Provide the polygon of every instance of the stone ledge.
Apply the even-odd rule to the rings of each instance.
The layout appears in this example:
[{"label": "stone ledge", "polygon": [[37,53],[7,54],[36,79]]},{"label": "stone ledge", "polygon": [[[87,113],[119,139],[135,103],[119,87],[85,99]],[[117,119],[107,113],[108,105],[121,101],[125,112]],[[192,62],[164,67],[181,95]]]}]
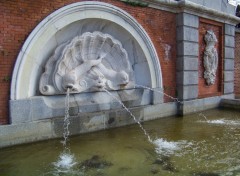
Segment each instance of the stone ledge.
[{"label": "stone ledge", "polygon": [[[0,126],[0,148],[21,144],[28,143],[50,139],[57,138],[62,138],[63,126],[63,117],[56,117],[56,118],[41,120],[34,122],[28,122],[19,124],[15,124]],[[134,124],[135,122],[128,112],[124,108],[119,110],[109,110],[100,112],[80,114],[76,116],[70,116],[70,124],[69,128],[70,132],[70,135],[75,135],[83,133],[92,132],[127,125]],[[172,116],[177,114],[177,103],[175,102],[160,104],[143,106],[139,107],[129,108],[130,112],[135,115],[136,119],[140,121],[146,121],[156,119],[163,117]],[[182,102],[181,106],[183,115],[193,113],[199,112],[205,110],[218,107],[221,99],[233,99],[234,95],[232,94],[218,97],[214,97]],[[238,99],[237,105],[239,105],[239,101]]]},{"label": "stone ledge", "polygon": [[[41,120],[34,122],[30,122],[0,126],[0,148],[21,144],[39,141],[49,139],[58,138],[62,138],[64,118],[62,117],[56,117],[49,119]],[[128,125],[136,123],[129,113],[124,109],[120,109],[116,110],[107,110],[99,112],[91,113],[87,113],[79,114],[75,116],[70,116],[70,123],[69,127],[70,135],[74,135],[102,130],[112,128]],[[137,120],[142,121],[146,121],[168,116],[177,115],[177,107],[175,102],[171,102],[173,103],[168,103],[153,105],[142,106],[140,107],[129,108],[129,111],[135,116]]]},{"label": "stone ledge", "polygon": [[221,99],[220,106],[222,108],[228,108],[233,109],[240,110],[240,99]]},{"label": "stone ledge", "polygon": [[[64,116],[65,112],[65,95],[60,95],[56,96],[41,96],[18,100],[10,100],[10,119],[12,124],[24,123],[47,119],[54,117]],[[69,110],[70,115],[76,115],[84,113],[95,112],[99,112],[107,110],[114,110],[121,109],[122,106],[117,100],[110,96],[105,92],[98,92],[96,93],[89,93],[75,94],[71,94],[69,99],[70,111]],[[152,103],[163,103],[163,96],[154,94],[148,89],[128,89],[130,90],[112,91],[111,94],[122,102],[123,102],[125,106],[129,108],[148,105]]]},{"label": "stone ledge", "polygon": [[51,122],[50,120],[46,120],[44,121],[34,122],[18,124],[16,125],[4,125],[0,126],[0,148],[4,147],[11,146],[19,144],[28,143],[36,141],[46,140],[52,138],[53,138],[53,133],[51,127]]},{"label": "stone ledge", "polygon": [[219,107],[221,99],[223,99],[228,98],[226,99],[233,98],[234,96],[234,94],[228,94],[230,95],[225,95],[213,97],[206,98],[194,100],[186,101],[182,102],[182,104],[179,104],[179,108],[178,111],[179,115],[185,115],[198,112]]}]

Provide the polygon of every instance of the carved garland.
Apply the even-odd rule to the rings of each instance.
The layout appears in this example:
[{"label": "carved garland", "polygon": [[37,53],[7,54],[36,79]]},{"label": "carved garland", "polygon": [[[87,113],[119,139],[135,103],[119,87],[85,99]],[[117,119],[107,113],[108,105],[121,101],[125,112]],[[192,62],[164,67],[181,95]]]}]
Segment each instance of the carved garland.
[{"label": "carved garland", "polygon": [[206,43],[206,46],[204,52],[204,66],[205,70],[204,73],[204,77],[206,81],[207,85],[212,85],[214,84],[216,79],[216,75],[218,64],[218,55],[216,47],[215,49],[215,44],[218,42],[216,37],[213,31],[211,30],[209,30],[205,35],[204,39]]}]

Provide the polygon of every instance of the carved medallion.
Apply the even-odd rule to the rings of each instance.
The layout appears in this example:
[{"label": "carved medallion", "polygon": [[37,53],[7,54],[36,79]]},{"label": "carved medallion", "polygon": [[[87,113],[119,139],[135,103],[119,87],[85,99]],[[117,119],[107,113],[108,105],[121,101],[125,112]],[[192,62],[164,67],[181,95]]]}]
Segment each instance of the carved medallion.
[{"label": "carved medallion", "polygon": [[110,90],[117,90],[123,88],[133,87],[133,72],[128,59],[128,54],[119,41],[115,39],[110,35],[99,32],[88,32],[76,37],[69,42],[63,44],[57,47],[53,55],[48,60],[45,67],[45,72],[41,75],[39,88],[41,93],[45,95],[64,94],[69,87],[72,93],[77,93],[85,91],[95,91],[100,90],[103,88]]},{"label": "carved medallion", "polygon": [[204,69],[205,69],[204,73],[204,77],[206,81],[207,85],[212,85],[214,84],[216,79],[216,75],[218,64],[218,55],[217,50],[215,47],[215,45],[217,41],[217,39],[213,31],[211,30],[209,30],[205,35],[204,39],[206,43],[206,46],[204,52]]}]

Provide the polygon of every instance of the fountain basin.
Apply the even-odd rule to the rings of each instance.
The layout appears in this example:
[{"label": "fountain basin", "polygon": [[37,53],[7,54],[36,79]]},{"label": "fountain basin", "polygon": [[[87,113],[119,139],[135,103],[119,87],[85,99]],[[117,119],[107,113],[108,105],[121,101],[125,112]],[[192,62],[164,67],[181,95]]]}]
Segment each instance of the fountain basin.
[{"label": "fountain basin", "polygon": [[[197,114],[187,115],[183,118],[177,118],[174,116],[141,123],[154,140],[156,141],[157,145],[150,144],[138,125],[131,125],[123,127],[75,136],[70,138],[69,144],[71,149],[71,153],[74,157],[74,164],[71,168],[61,169],[61,173],[55,165],[62,152],[62,145],[59,139],[5,148],[0,151],[0,166],[1,174],[8,176],[18,173],[19,176],[24,175],[55,175],[59,174],[82,175],[142,175],[174,175],[178,176],[209,175],[230,175],[235,176],[240,173],[240,159],[240,149],[238,143],[240,135],[240,130],[239,126],[240,120],[240,111],[220,110],[215,110],[203,111],[209,121],[207,121]],[[209,123],[223,118],[227,122],[236,122],[234,123]],[[64,166],[69,162],[66,158]],[[69,173],[62,173],[67,170]]]},{"label": "fountain basin", "polygon": [[[65,96],[61,95],[57,97],[34,97],[30,99],[23,100],[11,101],[13,109],[12,119],[15,119],[11,125],[5,125],[0,127],[0,147],[3,147],[43,140],[62,137],[63,131],[63,116],[65,109],[64,100],[65,102]],[[92,98],[94,97],[101,101],[85,101],[85,94],[71,95],[70,98],[70,121],[72,125],[69,128],[71,135],[96,131],[127,125],[135,123],[135,121],[130,117],[128,112],[115,100],[110,97],[106,92],[100,92],[96,93],[90,93]],[[115,97],[121,97],[125,105],[139,121],[147,121],[162,117],[166,117],[179,114],[179,108],[182,108],[186,114],[200,112],[207,109],[217,108],[222,98],[232,98],[233,95],[227,95],[223,96],[206,98],[197,100],[186,101],[181,104],[175,102],[163,103],[159,103],[159,99],[162,95],[158,93],[154,93],[147,90],[138,89],[134,90],[128,90],[112,92]],[[81,106],[77,106],[77,102],[82,102]],[[102,99],[98,99],[99,95]]]}]

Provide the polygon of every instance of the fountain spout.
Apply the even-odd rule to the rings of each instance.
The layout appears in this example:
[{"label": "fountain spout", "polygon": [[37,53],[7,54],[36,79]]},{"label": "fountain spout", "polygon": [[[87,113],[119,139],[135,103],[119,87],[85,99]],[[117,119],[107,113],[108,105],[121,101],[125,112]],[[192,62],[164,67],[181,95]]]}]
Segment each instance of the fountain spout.
[{"label": "fountain spout", "polygon": [[74,88],[75,87],[71,84],[65,86],[66,92],[68,91],[69,88],[69,91],[72,91]]}]

